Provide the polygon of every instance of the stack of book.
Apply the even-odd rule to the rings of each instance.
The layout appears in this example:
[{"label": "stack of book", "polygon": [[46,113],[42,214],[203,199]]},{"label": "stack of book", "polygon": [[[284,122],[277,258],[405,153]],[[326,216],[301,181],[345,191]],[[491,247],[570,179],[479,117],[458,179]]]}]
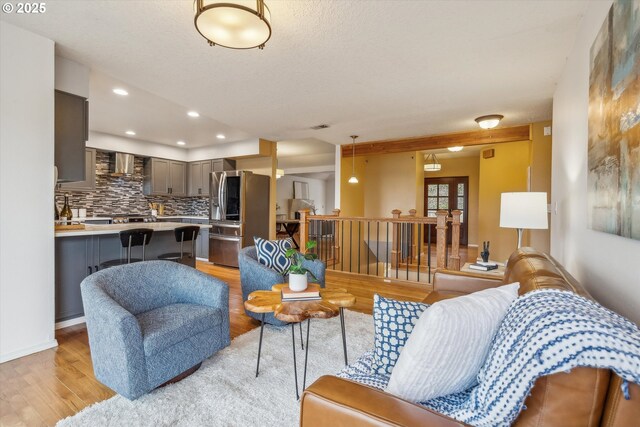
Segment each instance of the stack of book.
[{"label": "stack of book", "polygon": [[469,267],[470,269],[482,271],[488,271],[498,269],[498,265],[496,262],[492,261],[486,262],[480,261],[476,261],[476,263],[470,264]]},{"label": "stack of book", "polygon": [[322,299],[319,292],[319,287],[314,287],[310,286],[304,291],[297,291],[299,292],[292,291],[288,286],[281,289],[281,298],[282,302],[301,301],[313,301]]}]

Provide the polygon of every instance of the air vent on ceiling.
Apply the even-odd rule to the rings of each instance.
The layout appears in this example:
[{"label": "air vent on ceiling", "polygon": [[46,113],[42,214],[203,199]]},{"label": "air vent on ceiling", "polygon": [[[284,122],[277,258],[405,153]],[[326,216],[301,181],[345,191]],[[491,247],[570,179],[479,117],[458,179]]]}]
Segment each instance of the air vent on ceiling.
[{"label": "air vent on ceiling", "polygon": [[319,124],[321,125],[312,126],[311,129],[316,130],[325,129],[330,127],[329,125],[325,124]]}]

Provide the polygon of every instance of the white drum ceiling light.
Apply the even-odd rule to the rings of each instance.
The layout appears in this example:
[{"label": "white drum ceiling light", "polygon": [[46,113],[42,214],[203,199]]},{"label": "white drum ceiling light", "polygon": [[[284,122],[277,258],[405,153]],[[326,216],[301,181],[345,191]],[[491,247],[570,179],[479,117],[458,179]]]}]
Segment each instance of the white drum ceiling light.
[{"label": "white drum ceiling light", "polygon": [[271,38],[270,12],[263,0],[238,0],[216,1],[194,0],[194,7],[195,16],[194,23],[199,33],[213,46],[217,45],[234,49],[249,49],[256,48],[263,49],[265,44]]},{"label": "white drum ceiling light", "polygon": [[496,127],[499,123],[504,117],[503,115],[493,114],[491,115],[487,115],[476,118],[475,120],[481,128],[486,129],[490,129]]}]

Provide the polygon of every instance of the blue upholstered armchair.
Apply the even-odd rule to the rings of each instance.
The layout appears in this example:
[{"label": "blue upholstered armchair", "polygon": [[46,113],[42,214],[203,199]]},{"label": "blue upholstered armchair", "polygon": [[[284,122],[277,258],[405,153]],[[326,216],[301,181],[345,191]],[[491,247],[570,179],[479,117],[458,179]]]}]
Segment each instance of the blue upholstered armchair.
[{"label": "blue upholstered armchair", "polygon": [[103,383],[128,399],[135,399],[201,363],[216,352],[230,344],[228,287],[226,283],[184,265],[168,261],[146,261],[105,269],[87,277],[81,284],[81,288],[92,360],[96,378]]},{"label": "blue upholstered armchair", "polygon": [[[238,257],[241,280],[241,285],[244,302],[248,299],[248,295],[252,292],[258,290],[270,290],[273,285],[281,283],[287,283],[285,277],[276,271],[262,264],[258,260],[256,246],[250,246],[242,249],[239,253]],[[305,260],[303,265],[316,276],[317,282],[321,287],[325,287],[325,267],[324,263],[318,260],[313,261]],[[281,326],[288,323],[277,320],[272,313],[265,315],[265,323]],[[245,309],[245,314],[260,321],[261,315],[250,312]]]}]

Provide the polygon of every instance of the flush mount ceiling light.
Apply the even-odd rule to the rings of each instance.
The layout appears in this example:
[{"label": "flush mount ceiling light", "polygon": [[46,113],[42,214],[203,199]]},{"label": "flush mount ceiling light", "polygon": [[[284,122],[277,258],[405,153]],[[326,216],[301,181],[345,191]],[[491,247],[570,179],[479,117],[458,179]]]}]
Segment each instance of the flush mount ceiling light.
[{"label": "flush mount ceiling light", "polygon": [[456,146],[452,147],[448,147],[448,150],[451,152],[457,152],[462,151],[464,147],[462,146]]},{"label": "flush mount ceiling light", "polygon": [[186,142],[181,140],[182,141],[177,141],[177,144],[182,146],[186,145]]},{"label": "flush mount ceiling light", "polygon": [[136,132],[132,131],[133,130],[129,130],[125,132],[127,135],[134,136],[136,135]]},{"label": "flush mount ceiling light", "polygon": [[486,129],[490,129],[496,127],[499,123],[504,117],[503,115],[493,114],[491,115],[487,115],[476,118],[475,120],[481,128]]},{"label": "flush mount ceiling light", "polygon": [[431,172],[440,171],[441,169],[441,165],[438,161],[435,155],[436,154],[430,153],[425,156],[425,160],[424,169],[425,172]]},{"label": "flush mount ceiling light", "polygon": [[200,114],[198,112],[194,111],[189,111],[187,114],[189,117],[196,118],[200,116]]},{"label": "flush mount ceiling light", "polygon": [[352,184],[356,184],[359,182],[355,174],[355,139],[359,136],[353,135],[349,137],[352,138],[352,174],[348,181],[348,183]]},{"label": "flush mount ceiling light", "polygon": [[217,134],[216,137],[218,139],[224,139],[227,137],[223,134]]},{"label": "flush mount ceiling light", "polygon": [[197,30],[212,46],[218,45],[224,47],[235,49],[246,49],[257,48],[262,49],[271,36],[270,12],[263,0],[238,0],[216,1],[194,0],[194,7],[195,16],[194,23]]},{"label": "flush mount ceiling light", "polygon": [[113,93],[114,93],[121,96],[126,96],[130,93],[124,89],[120,88],[115,88],[113,89]]}]

